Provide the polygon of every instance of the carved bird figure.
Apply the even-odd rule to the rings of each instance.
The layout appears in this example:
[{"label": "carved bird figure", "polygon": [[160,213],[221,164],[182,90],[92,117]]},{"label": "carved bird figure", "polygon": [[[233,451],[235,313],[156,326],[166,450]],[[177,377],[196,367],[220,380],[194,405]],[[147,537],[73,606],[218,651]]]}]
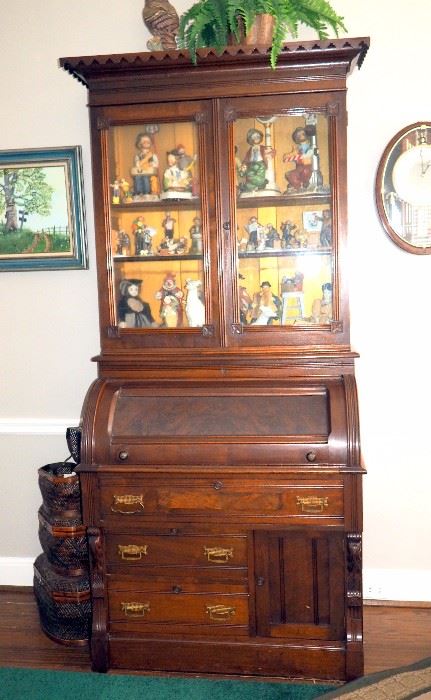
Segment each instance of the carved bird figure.
[{"label": "carved bird figure", "polygon": [[178,33],[179,21],[178,13],[169,0],[145,0],[145,4],[142,13],[144,23],[153,36],[148,43],[148,49],[153,50],[156,48],[164,50],[177,49],[176,37]]}]

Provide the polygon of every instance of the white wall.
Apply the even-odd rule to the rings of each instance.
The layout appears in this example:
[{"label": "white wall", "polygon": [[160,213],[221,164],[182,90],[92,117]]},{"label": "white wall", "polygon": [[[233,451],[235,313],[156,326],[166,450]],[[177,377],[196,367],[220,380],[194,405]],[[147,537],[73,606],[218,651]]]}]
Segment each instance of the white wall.
[{"label": "white wall", "polygon": [[[349,78],[349,218],[351,269],[352,346],[362,354],[357,364],[364,462],[369,472],[364,485],[365,534],[364,539],[365,590],[366,596],[404,600],[431,600],[431,530],[428,501],[431,490],[431,459],[428,448],[430,428],[429,398],[431,394],[430,343],[431,256],[414,256],[401,251],[388,239],[378,221],[374,203],[374,177],[380,157],[389,139],[404,126],[420,120],[431,120],[431,92],[428,86],[429,0],[412,0],[407,4],[389,2],[333,0],[333,7],[344,16],[349,36],[371,36],[371,48],[362,68]],[[0,149],[20,149],[81,144],[83,152],[90,263],[89,271],[0,272],[0,473],[0,584],[26,584],[31,582],[31,562],[40,551],[37,535],[37,509],[41,500],[37,484],[37,467],[66,457],[64,427],[77,422],[84,395],[97,370],[90,358],[99,352],[88,121],[85,88],[58,67],[59,56],[145,51],[148,34],[140,18],[144,0],[130,0],[126,3],[103,0],[44,0],[43,4],[16,0],[2,14],[2,37],[0,43]],[[175,4],[180,13],[190,2],[180,0]],[[310,32],[302,32],[301,39],[312,38]]]}]

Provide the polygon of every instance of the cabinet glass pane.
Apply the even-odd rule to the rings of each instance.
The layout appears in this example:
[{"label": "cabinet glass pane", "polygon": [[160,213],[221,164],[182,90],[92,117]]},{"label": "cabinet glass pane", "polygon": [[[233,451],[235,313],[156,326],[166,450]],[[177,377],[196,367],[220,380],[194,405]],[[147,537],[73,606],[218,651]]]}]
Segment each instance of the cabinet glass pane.
[{"label": "cabinet glass pane", "polygon": [[199,327],[205,325],[204,286],[204,255],[200,193],[197,128],[194,122],[184,121],[158,124],[144,123],[110,128],[109,157],[111,239],[114,279],[116,324],[123,328],[151,328],[162,329]]},{"label": "cabinet glass pane", "polygon": [[332,319],[332,298],[333,276],[332,251],[331,172],[329,152],[328,121],[326,113],[297,111],[291,113],[268,117],[240,118],[235,121],[234,134],[236,185],[236,216],[238,263],[238,300],[240,321],[247,326],[303,326],[329,324]]}]

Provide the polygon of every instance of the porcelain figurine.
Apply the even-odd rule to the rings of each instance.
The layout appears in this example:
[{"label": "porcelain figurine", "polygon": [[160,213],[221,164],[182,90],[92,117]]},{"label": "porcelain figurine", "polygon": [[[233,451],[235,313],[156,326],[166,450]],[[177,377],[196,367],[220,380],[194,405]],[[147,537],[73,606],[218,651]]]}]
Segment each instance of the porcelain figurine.
[{"label": "porcelain figurine", "polygon": [[118,255],[130,255],[130,238],[128,234],[122,229],[117,232],[116,253]]},{"label": "porcelain figurine", "polygon": [[246,247],[247,252],[254,252],[259,250],[261,251],[265,249],[265,227],[260,224],[256,216],[252,216],[244,227],[248,235],[248,239]]},{"label": "porcelain figurine", "polygon": [[156,293],[156,297],[160,302],[160,309],[159,311],[162,322],[162,327],[173,328],[183,326],[183,312],[182,303],[184,295],[182,291],[176,284],[176,279],[174,274],[167,274],[164,279],[160,290]]},{"label": "porcelain figurine", "polygon": [[149,50],[169,50],[177,48],[176,38],[178,33],[179,23],[179,16],[174,6],[167,0],[145,0],[145,4],[141,14],[145,25],[154,36],[149,40],[148,45]]},{"label": "porcelain figurine", "polygon": [[239,272],[239,302],[240,320],[242,324],[247,325],[249,322],[249,318],[252,307],[253,302],[251,297],[248,292],[246,286],[240,283],[245,279],[243,275]]},{"label": "porcelain figurine", "polygon": [[202,234],[201,221],[200,217],[195,217],[193,220],[193,224],[189,230],[190,235],[192,243],[191,242],[190,254],[201,255],[203,251],[202,238]]},{"label": "porcelain figurine", "polygon": [[130,183],[124,178],[121,178],[119,183],[121,194],[121,201],[126,204],[131,202],[133,200],[132,196]]},{"label": "porcelain figurine", "polygon": [[267,150],[263,142],[264,138],[264,134],[260,129],[252,128],[248,130],[246,138],[249,147],[239,169],[239,175],[245,179],[239,186],[241,196],[253,194],[264,189],[268,181],[266,177],[267,161]]},{"label": "porcelain figurine", "polygon": [[135,239],[135,255],[144,256],[153,255],[152,244],[152,239],[156,233],[155,229],[146,225],[142,215],[133,221],[132,228]]},{"label": "porcelain figurine", "polygon": [[120,297],[118,307],[118,312],[119,326],[125,328],[139,328],[158,327],[152,315],[150,305],[140,297],[140,292],[142,284],[142,280],[138,279],[123,279],[120,283]]},{"label": "porcelain figurine", "polygon": [[322,285],[322,298],[313,301],[312,308],[312,322],[320,324],[327,324],[331,322],[332,318],[332,284],[328,282]]},{"label": "porcelain figurine", "polygon": [[200,280],[187,279],[186,282],[185,287],[187,291],[187,295],[185,309],[189,327],[202,327],[205,323],[205,309],[203,301],[202,288],[202,284]]},{"label": "porcelain figurine", "polygon": [[261,291],[255,295],[253,303],[254,313],[252,324],[257,325],[272,325],[276,321],[280,319],[281,311],[281,301],[279,297],[272,292],[270,281],[265,281],[260,284]]},{"label": "porcelain figurine", "polygon": [[146,132],[141,132],[136,136],[135,146],[137,150],[131,172],[133,180],[133,197],[134,201],[159,200],[159,183],[158,179],[159,165],[159,160],[155,150],[153,136]]},{"label": "porcelain figurine", "polygon": [[114,179],[116,180],[111,184],[110,183],[110,187],[112,190],[112,204],[116,205],[120,204],[120,197],[121,191],[120,186],[120,182],[118,179]]},{"label": "porcelain figurine", "polygon": [[320,234],[320,245],[323,247],[330,247],[332,243],[332,218],[330,209],[325,209],[327,210],[323,210],[321,219],[322,223]]},{"label": "porcelain figurine", "polygon": [[167,153],[167,167],[164,172],[163,177],[163,191],[161,195],[162,199],[189,199],[193,197],[193,174],[192,170],[197,157],[187,156],[184,146],[180,145]]},{"label": "porcelain figurine", "polygon": [[298,227],[291,220],[287,220],[281,223],[281,247],[284,249],[289,248],[293,248],[298,247],[299,244],[296,235],[299,231]]}]

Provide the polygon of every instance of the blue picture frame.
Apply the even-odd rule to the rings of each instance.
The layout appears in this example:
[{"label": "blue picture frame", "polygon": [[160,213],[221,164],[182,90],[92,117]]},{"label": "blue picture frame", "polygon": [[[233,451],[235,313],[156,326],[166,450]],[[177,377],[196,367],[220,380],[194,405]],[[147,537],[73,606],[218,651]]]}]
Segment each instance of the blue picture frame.
[{"label": "blue picture frame", "polygon": [[88,269],[88,259],[82,167],[82,154],[80,146],[54,148],[0,151],[0,271],[69,270]]}]

